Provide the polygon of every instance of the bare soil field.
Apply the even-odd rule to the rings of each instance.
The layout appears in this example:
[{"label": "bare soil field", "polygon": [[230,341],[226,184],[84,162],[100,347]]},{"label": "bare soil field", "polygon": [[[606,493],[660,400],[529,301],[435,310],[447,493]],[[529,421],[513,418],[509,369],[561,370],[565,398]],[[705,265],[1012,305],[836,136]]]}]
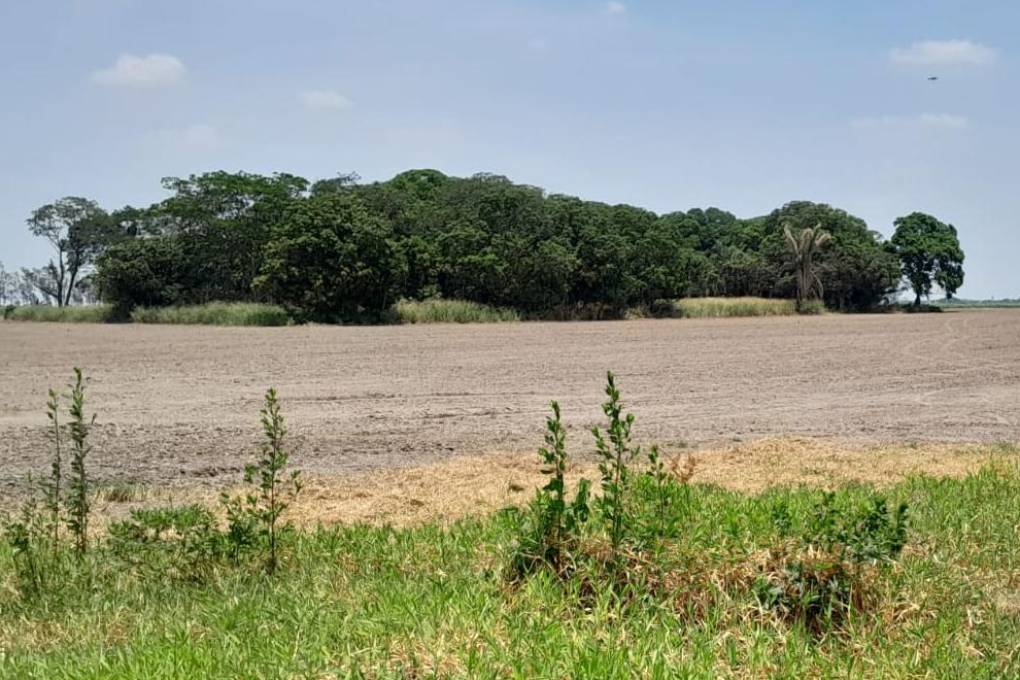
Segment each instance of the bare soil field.
[{"label": "bare soil field", "polygon": [[295,465],[315,475],[362,474],[383,468],[418,467],[456,457],[532,453],[541,441],[549,400],[559,399],[571,431],[569,446],[578,457],[592,450],[588,428],[600,422],[605,370],[617,372],[626,403],[637,414],[636,436],[673,452],[788,436],[863,445],[887,442],[1016,442],[1020,420],[1020,310],[998,310],[919,315],[843,316],[439,326],[237,328],[0,323],[0,486],[12,488],[28,473],[44,474],[47,456],[45,404],[47,387],[65,385],[75,364],[91,376],[90,407],[98,412],[92,470],[99,480],[211,487],[235,483],[259,439],[258,412],[265,388],[278,387],[291,430]]}]

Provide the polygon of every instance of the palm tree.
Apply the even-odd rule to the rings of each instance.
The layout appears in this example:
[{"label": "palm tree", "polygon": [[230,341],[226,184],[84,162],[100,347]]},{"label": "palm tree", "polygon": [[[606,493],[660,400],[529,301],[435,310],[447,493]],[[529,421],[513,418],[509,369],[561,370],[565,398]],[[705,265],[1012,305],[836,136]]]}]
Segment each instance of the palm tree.
[{"label": "palm tree", "polygon": [[792,255],[797,287],[796,307],[798,312],[803,311],[803,303],[816,293],[821,297],[823,293],[822,281],[814,270],[814,256],[821,248],[831,240],[831,234],[821,230],[820,223],[812,228],[805,228],[796,235],[787,223],[784,227],[784,234]]}]

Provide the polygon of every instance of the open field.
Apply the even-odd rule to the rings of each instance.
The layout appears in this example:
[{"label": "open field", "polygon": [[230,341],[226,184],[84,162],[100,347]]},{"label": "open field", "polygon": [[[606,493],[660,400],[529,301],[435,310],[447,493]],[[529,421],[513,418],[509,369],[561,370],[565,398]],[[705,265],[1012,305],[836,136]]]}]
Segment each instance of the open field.
[{"label": "open field", "polygon": [[[0,464],[7,486],[46,469],[44,388],[65,381],[70,363],[89,368],[89,404],[101,414],[89,467],[98,481],[89,551],[79,555],[38,529],[26,543],[10,524],[0,545],[0,677],[317,677],[1016,677],[1020,667],[1017,432],[1020,313],[1000,311],[928,315],[353,328],[320,327],[242,328],[0,324]],[[627,488],[624,547],[616,558],[604,503],[595,502],[585,527],[565,533],[563,572],[552,561],[527,568],[535,519],[549,516],[534,491],[548,482],[535,455],[549,398],[560,398],[570,423],[568,489],[599,479],[586,427],[599,422],[602,371],[616,368],[641,439],[665,442],[665,476],[635,475]],[[268,384],[279,386],[296,441],[293,465],[305,470],[305,488],[285,514],[300,530],[282,532],[280,570],[267,574],[262,542],[230,541],[237,526],[218,502],[218,491],[239,492],[240,472],[258,442],[260,397]],[[153,534],[133,511],[192,513],[210,508],[212,524]],[[0,511],[22,494],[4,493]]]},{"label": "open field", "polygon": [[1015,441],[1020,420],[1020,312],[1003,310],[927,315],[566,323],[539,323],[450,326],[234,328],[0,323],[0,475],[5,486],[43,468],[45,457],[45,390],[67,382],[72,364],[82,366],[92,378],[90,403],[99,413],[93,471],[101,480],[202,483],[217,486],[235,481],[258,436],[257,413],[264,388],[273,384],[279,389],[295,440],[295,464],[312,473],[360,472],[382,467],[419,465],[457,455],[535,451],[550,398],[560,399],[576,450],[591,448],[586,428],[598,421],[605,369],[616,370],[627,401],[639,416],[636,435],[676,451],[682,442],[697,446],[790,435],[865,442],[953,441],[966,442]]}]

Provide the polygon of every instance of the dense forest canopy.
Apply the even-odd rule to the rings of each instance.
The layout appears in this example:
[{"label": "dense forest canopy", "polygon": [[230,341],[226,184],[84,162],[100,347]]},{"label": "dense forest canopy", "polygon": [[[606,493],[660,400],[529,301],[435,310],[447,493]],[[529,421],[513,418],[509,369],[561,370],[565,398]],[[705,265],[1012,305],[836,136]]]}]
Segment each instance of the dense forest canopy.
[{"label": "dense forest canopy", "polygon": [[[261,301],[282,304],[299,320],[331,321],[372,318],[398,299],[455,298],[517,309],[529,315],[566,315],[583,306],[606,316],[659,300],[696,296],[752,296],[793,298],[798,290],[784,229],[816,228],[830,235],[814,262],[822,298],[829,308],[848,311],[873,308],[898,289],[903,277],[898,249],[857,217],[824,204],[799,201],[786,204],[766,216],[743,220],[717,207],[659,214],[629,205],[612,205],[556,194],[487,173],[459,179],[434,170],[410,170],[384,182],[362,183],[352,174],[312,183],[295,175],[214,172],[162,181],[171,196],[147,208],[128,207],[108,213],[103,228],[97,228],[97,208],[90,202],[80,225],[71,210],[62,231],[52,225],[47,235],[56,247],[77,245],[74,234],[103,234],[102,248],[90,239],[87,248],[75,250],[74,270],[92,272],[78,281],[125,313],[136,306],[199,304],[210,301]],[[65,284],[58,286],[62,300],[48,295],[58,305],[71,300]],[[31,274],[47,277],[47,267]]]}]

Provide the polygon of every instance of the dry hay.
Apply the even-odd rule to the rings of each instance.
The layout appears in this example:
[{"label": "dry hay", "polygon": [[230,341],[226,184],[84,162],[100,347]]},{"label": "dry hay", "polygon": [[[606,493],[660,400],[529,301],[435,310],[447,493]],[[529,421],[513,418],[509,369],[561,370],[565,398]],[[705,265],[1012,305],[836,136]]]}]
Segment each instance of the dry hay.
[{"label": "dry hay", "polygon": [[[495,453],[481,456],[459,457],[424,467],[385,470],[349,476],[318,476],[309,478],[302,496],[292,509],[292,516],[300,523],[387,523],[401,527],[436,520],[446,522],[469,516],[483,515],[508,505],[525,503],[544,482],[536,456]],[[738,492],[755,493],[770,487],[802,484],[827,488],[847,482],[862,482],[881,486],[895,483],[915,473],[944,477],[961,477],[1004,455],[1003,448],[984,445],[928,444],[922,446],[900,445],[854,445],[838,441],[782,438],[733,445],[725,448],[678,454],[673,457],[695,456],[696,463],[691,481],[718,485]],[[571,484],[583,476],[597,480],[598,472],[593,462],[575,466],[567,475]]]}]

